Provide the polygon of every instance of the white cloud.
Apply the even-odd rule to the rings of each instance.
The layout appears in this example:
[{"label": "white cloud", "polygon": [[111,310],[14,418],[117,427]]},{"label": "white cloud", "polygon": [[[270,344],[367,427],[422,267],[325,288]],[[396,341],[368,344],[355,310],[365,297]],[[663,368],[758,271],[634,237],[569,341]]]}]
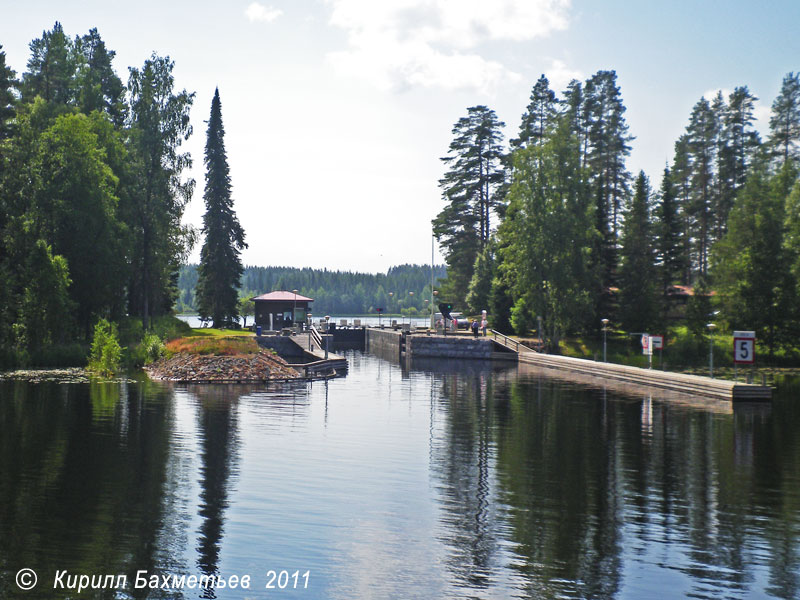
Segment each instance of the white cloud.
[{"label": "white cloud", "polygon": [[328,54],[328,59],[340,73],[368,78],[383,89],[401,89],[407,87],[439,87],[447,89],[473,88],[487,90],[501,82],[518,80],[519,76],[497,61],[486,58],[478,52],[479,45],[494,41],[524,41],[533,39],[567,27],[567,13],[571,0],[496,0],[489,5],[483,0],[325,0],[332,8],[330,24],[347,31],[348,49]]},{"label": "white cloud", "polygon": [[249,21],[254,22],[261,22],[270,23],[274,21],[283,14],[283,11],[270,6],[266,6],[256,2],[252,2],[245,11],[245,14]]},{"label": "white cloud", "polygon": [[573,79],[582,80],[584,76],[582,72],[577,70],[571,69],[562,61],[557,59],[553,59],[549,68],[544,73],[550,84],[550,88],[560,94]]}]

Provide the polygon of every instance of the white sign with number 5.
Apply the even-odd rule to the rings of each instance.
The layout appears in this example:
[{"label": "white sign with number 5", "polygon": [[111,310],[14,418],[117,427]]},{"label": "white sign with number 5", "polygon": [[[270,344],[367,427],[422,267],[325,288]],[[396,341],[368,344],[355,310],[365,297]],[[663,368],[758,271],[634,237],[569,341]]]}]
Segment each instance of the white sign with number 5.
[{"label": "white sign with number 5", "polygon": [[734,362],[738,364],[744,363],[753,365],[755,357],[755,332],[751,331],[734,331]]}]

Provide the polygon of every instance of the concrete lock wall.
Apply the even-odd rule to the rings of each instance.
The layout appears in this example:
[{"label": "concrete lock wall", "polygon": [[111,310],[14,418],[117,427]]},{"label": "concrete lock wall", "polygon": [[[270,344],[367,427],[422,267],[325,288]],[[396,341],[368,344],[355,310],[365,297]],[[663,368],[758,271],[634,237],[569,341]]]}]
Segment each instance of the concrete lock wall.
[{"label": "concrete lock wall", "polygon": [[260,346],[274,350],[283,358],[287,360],[297,358],[303,358],[305,354],[303,349],[289,337],[283,336],[259,336],[255,339]]},{"label": "concrete lock wall", "polygon": [[491,359],[493,351],[493,342],[485,338],[473,338],[449,336],[425,336],[416,335],[407,337],[407,352],[414,357],[430,357],[476,359]]},{"label": "concrete lock wall", "polygon": [[366,350],[379,356],[390,358],[397,360],[400,356],[401,341],[402,337],[400,333],[390,330],[385,330],[370,328],[366,330]]}]

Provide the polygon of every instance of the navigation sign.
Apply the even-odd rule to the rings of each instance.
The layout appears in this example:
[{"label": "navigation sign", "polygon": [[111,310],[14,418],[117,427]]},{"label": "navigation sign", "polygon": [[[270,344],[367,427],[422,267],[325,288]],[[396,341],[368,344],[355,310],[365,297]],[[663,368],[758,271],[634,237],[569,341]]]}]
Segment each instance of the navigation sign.
[{"label": "navigation sign", "polygon": [[646,334],[642,334],[641,343],[643,351],[643,355],[647,355],[652,356],[653,345],[652,344],[652,339],[650,335],[645,333]]},{"label": "navigation sign", "polygon": [[734,363],[739,364],[753,364],[755,357],[755,331],[734,331]]},{"label": "navigation sign", "polygon": [[650,336],[652,348],[653,350],[658,349],[663,349],[663,335],[652,335]]}]

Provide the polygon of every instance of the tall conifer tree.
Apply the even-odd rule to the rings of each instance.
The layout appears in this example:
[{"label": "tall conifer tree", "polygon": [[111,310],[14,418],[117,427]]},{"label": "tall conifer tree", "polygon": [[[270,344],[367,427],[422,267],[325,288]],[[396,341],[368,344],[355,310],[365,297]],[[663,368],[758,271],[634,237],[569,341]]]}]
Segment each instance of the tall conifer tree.
[{"label": "tall conifer tree", "polygon": [[791,160],[797,160],[800,155],[800,73],[789,72],[784,78],[780,92],[772,106],[772,115],[770,119],[770,134],[769,141],[779,165]]},{"label": "tall conifer tree", "polygon": [[635,182],[635,189],[632,201],[624,220],[621,252],[622,258],[620,269],[620,319],[624,328],[629,331],[648,331],[655,322],[657,315],[655,301],[656,276],[653,257],[653,242],[650,229],[649,206],[650,186],[644,172],[640,172]]},{"label": "tall conifer tree", "polygon": [[224,134],[219,93],[217,88],[212,102],[205,149],[206,181],[204,196],[207,211],[203,217],[205,240],[201,253],[197,291],[198,309],[201,317],[212,319],[215,327],[227,325],[238,318],[238,289],[243,269],[240,257],[241,250],[247,247],[244,232],[233,209],[229,168],[224,145]]},{"label": "tall conifer tree", "polygon": [[446,205],[433,221],[434,234],[445,250],[449,276],[442,287],[449,298],[459,304],[465,300],[478,253],[485,247],[491,234],[492,213],[498,214],[503,205],[503,195],[500,190],[505,179],[505,172],[503,166],[502,128],[505,124],[499,121],[494,111],[485,106],[468,107],[468,115],[460,119],[454,126],[452,131],[454,138],[450,145],[449,154],[441,160],[450,167],[439,183]]}]

